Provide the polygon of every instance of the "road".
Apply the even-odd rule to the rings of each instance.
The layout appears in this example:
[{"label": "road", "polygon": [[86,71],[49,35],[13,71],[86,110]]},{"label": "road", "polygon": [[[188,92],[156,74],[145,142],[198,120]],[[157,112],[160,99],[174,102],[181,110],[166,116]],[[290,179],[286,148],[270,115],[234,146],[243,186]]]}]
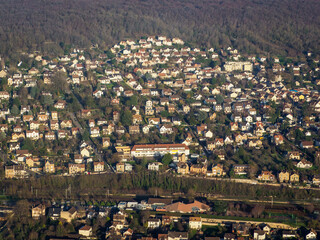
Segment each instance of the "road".
[{"label": "road", "polygon": [[6,222],[3,226],[0,227],[0,232],[4,231],[3,230],[7,225],[9,221],[14,215],[14,213],[12,213],[8,218]]},{"label": "road", "polygon": [[188,124],[182,126],[188,127],[193,138],[194,136],[195,140],[196,138],[199,144],[202,148],[207,157],[207,159],[210,155],[210,154],[207,149],[206,146],[203,145],[203,142],[200,141],[198,136],[197,133],[195,133],[192,127],[194,126],[190,126],[190,125],[186,118],[184,118],[184,121]]},{"label": "road", "polygon": [[[98,147],[97,146],[94,142],[90,136],[89,138],[89,143],[92,147],[94,153],[97,158],[100,162],[105,162],[110,171],[115,172],[115,171],[111,165],[103,158],[102,154],[98,151]],[[87,127],[82,126],[78,119],[78,118],[74,112],[69,112],[69,115],[71,119],[77,128],[79,128],[80,134],[83,135],[86,128]],[[72,94],[78,102],[81,107],[81,109],[85,109],[84,108],[77,96],[72,92],[69,93]]]}]

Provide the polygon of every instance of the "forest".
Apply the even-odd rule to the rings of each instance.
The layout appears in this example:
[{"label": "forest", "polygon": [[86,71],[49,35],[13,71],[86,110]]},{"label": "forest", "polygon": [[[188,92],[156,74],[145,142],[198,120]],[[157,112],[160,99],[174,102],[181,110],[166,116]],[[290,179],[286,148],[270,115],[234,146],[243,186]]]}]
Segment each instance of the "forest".
[{"label": "forest", "polygon": [[18,51],[42,51],[46,53],[61,54],[70,47],[87,47],[97,43],[103,49],[124,39],[150,35],[165,35],[169,37],[179,37],[186,41],[191,46],[196,44],[205,47],[225,47],[232,46],[248,53],[263,53],[268,52],[292,56],[308,51],[319,52],[320,44],[320,2],[316,0],[285,0],[279,1],[273,0],[147,0],[31,0],[0,0],[0,55],[10,56]]}]

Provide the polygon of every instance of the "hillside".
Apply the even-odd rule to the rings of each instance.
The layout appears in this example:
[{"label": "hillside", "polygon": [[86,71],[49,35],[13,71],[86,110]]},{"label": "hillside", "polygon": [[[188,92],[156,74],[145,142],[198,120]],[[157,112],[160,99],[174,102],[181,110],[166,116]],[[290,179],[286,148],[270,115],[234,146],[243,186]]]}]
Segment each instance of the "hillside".
[{"label": "hillside", "polygon": [[79,46],[87,46],[93,43],[97,43],[101,46],[109,46],[122,39],[139,36],[164,34],[170,37],[180,37],[192,44],[196,43],[204,46],[223,47],[232,45],[244,51],[250,52],[269,51],[284,54],[294,55],[303,51],[310,50],[318,52],[320,48],[320,2],[315,0],[221,0],[82,0],[0,0],[0,54],[12,53],[18,49],[33,50],[61,51],[60,46],[64,47],[69,43]]}]

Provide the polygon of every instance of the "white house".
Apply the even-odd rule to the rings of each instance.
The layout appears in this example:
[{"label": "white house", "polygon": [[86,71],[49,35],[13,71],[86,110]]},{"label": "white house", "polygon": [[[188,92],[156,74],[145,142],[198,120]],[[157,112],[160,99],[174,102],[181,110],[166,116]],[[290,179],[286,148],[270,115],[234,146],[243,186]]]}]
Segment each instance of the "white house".
[{"label": "white house", "polygon": [[148,170],[153,171],[159,171],[160,167],[160,166],[164,165],[160,162],[152,162],[154,163],[149,163],[148,166]]},{"label": "white house", "polygon": [[159,219],[148,219],[147,224],[148,228],[155,229],[155,228],[159,228],[161,225],[161,220]]},{"label": "white house", "polygon": [[84,226],[79,229],[79,234],[83,236],[88,237],[92,236],[92,227],[87,225]]},{"label": "white house", "polygon": [[309,233],[306,235],[306,239],[309,240],[316,240],[317,238],[317,233],[313,230],[311,229]]},{"label": "white house", "polygon": [[202,227],[202,221],[201,217],[190,217],[189,220],[189,228],[191,229],[195,229],[200,230]]}]

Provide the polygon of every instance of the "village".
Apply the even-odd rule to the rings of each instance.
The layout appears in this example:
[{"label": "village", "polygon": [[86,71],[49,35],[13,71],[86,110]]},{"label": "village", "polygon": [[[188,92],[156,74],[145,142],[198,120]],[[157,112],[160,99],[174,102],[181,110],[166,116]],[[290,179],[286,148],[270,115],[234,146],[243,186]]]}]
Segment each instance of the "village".
[{"label": "village", "polygon": [[[0,125],[0,177],[7,179],[43,178],[47,176],[64,177],[105,174],[121,175],[150,172],[182,178],[207,179],[273,186],[289,186],[294,188],[319,190],[320,144],[320,88],[319,57],[310,52],[296,59],[279,56],[244,54],[231,47],[224,49],[202,49],[194,47],[180,39],[161,36],[149,36],[136,40],[125,40],[104,51],[97,46],[86,49],[71,48],[65,54],[57,56],[42,56],[40,52],[21,53],[21,59],[15,68],[8,68],[5,58],[1,58]],[[318,234],[311,228],[302,234],[295,228],[277,223],[210,219],[211,206],[195,200],[189,203],[159,198],[138,202],[119,202],[107,207],[75,206],[68,204],[34,204],[27,210],[34,219],[48,218],[64,225],[73,222],[75,235],[69,235],[70,239],[97,239],[98,233],[107,239],[254,239],[261,240],[274,237],[316,239]],[[108,227],[101,232],[93,228],[94,224],[87,219],[108,219]],[[221,232],[215,234],[206,234],[206,226],[213,226]],[[149,217],[145,218],[144,212],[149,212]]]},{"label": "village", "polygon": [[235,49],[203,49],[186,47],[182,39],[150,36],[136,41],[131,40],[123,41],[104,52],[94,47],[88,51],[75,49],[67,55],[51,58],[34,53],[24,56],[31,64],[20,62],[15,73],[4,68],[0,73],[1,80],[1,119],[2,163],[5,169],[4,178],[22,178],[32,175],[55,174],[68,175],[112,172],[123,173],[144,169],[188,175],[255,180],[259,182],[276,182],[313,187],[320,185],[320,178],[317,172],[320,160],[319,145],[319,114],[320,110],[319,87],[319,58],[309,52],[303,60],[247,55],[242,55]]}]

